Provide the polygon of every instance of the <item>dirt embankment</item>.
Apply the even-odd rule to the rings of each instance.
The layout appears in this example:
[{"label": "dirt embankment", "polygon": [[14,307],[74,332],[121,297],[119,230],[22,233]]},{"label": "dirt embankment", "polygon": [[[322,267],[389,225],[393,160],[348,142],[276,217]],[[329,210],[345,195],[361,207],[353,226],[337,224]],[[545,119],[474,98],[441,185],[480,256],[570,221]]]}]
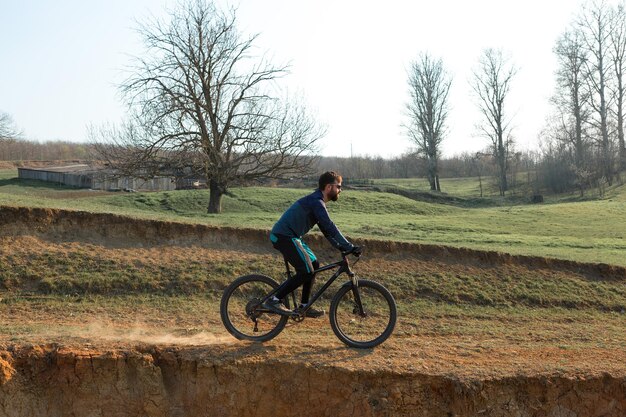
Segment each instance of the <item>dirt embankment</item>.
[{"label": "dirt embankment", "polygon": [[624,380],[606,375],[590,379],[540,376],[526,376],[478,381],[462,381],[452,377],[388,371],[370,372],[263,359],[255,354],[255,346],[250,346],[240,358],[224,357],[222,351],[209,347],[184,349],[147,347],[129,351],[70,350],[53,346],[38,346],[4,351],[0,364],[0,415],[7,416],[209,416],[337,416],[549,416],[553,417],[596,416],[622,416],[626,414],[626,384]]}]

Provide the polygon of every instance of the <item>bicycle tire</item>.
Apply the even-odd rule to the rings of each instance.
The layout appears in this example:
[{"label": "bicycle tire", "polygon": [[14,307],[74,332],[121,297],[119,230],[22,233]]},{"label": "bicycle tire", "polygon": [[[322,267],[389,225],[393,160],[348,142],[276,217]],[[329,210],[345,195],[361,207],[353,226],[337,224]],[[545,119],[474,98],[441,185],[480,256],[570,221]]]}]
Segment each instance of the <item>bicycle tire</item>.
[{"label": "bicycle tire", "polygon": [[240,277],[235,280],[224,290],[220,305],[220,316],[227,331],[237,339],[259,342],[267,341],[277,336],[284,329],[289,317],[270,313],[258,313],[254,311],[255,304],[260,303],[263,298],[279,285],[274,279],[263,275],[253,274]]},{"label": "bicycle tire", "polygon": [[360,315],[354,298],[353,285],[348,283],[340,288],[331,301],[329,315],[331,327],[338,338],[348,346],[356,348],[372,348],[384,342],[393,332],[397,319],[397,306],[392,294],[383,286],[376,282],[368,280],[359,280],[358,289],[366,315],[365,317]]}]

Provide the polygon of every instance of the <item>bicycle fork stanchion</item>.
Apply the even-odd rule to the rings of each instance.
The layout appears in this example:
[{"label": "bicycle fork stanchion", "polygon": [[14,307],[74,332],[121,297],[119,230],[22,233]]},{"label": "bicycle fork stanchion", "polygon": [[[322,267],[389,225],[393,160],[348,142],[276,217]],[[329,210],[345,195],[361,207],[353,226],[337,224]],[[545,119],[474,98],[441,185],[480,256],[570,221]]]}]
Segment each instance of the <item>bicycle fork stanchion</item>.
[{"label": "bicycle fork stanchion", "polygon": [[[358,308],[358,312],[361,317],[365,317],[366,315],[364,310],[363,307],[360,295],[358,283],[358,279],[355,274],[351,271],[348,274],[351,280],[352,284],[352,290],[355,301],[356,307]],[[355,313],[357,312],[356,310]]]}]

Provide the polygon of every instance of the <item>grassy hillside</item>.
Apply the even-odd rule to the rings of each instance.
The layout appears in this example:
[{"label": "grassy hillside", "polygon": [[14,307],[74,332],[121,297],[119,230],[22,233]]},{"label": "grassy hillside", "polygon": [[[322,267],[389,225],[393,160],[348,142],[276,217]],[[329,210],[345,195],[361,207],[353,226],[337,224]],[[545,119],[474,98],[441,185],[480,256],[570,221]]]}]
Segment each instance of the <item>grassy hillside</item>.
[{"label": "grassy hillside", "polygon": [[[396,194],[382,192],[345,190],[339,202],[328,204],[333,219],[347,235],[354,239],[361,237],[441,244],[530,255],[554,257],[585,262],[602,262],[626,266],[626,224],[623,220],[626,209],[626,190],[622,187],[613,187],[603,199],[575,202],[560,202],[556,199],[541,205],[489,203],[489,199],[483,204],[442,204],[426,201],[419,201]],[[140,217],[209,224],[270,229],[285,208],[309,190],[253,187],[232,189],[223,201],[224,213],[219,215],[205,214],[209,191],[192,190],[151,193],[111,193],[72,189],[35,181],[23,181],[16,179],[16,170],[0,171],[0,204],[7,205],[49,207],[115,213]],[[420,179],[393,182],[387,180],[386,185],[422,191]],[[471,181],[455,180],[460,197],[468,196]]]},{"label": "grassy hillside", "polygon": [[[170,246],[110,248],[83,242],[52,243],[32,237],[23,237],[10,240],[0,240],[0,288],[13,293],[57,295],[71,294],[112,295],[139,294],[158,294],[177,295],[208,294],[219,298],[223,289],[237,276],[256,271],[278,278],[285,272],[276,252],[251,252],[220,248],[195,248],[191,251],[184,247]],[[622,279],[595,279],[582,274],[546,269],[535,269],[517,265],[502,265],[497,268],[484,268],[460,263],[456,264],[447,260],[373,258],[365,256],[355,269],[362,276],[376,279],[382,283],[405,305],[413,300],[425,300],[447,304],[504,308],[509,307],[584,309],[622,314],[626,307],[626,288]],[[327,301],[333,292],[326,294]]]},{"label": "grassy hillside", "polygon": [[[477,177],[470,177],[466,178],[444,178],[440,179],[440,185],[443,193],[459,197],[471,198],[480,196],[480,191],[479,182]],[[372,185],[389,186],[397,187],[406,190],[421,191],[426,191],[430,189],[427,179],[423,178],[411,178],[407,179],[378,179],[372,180]],[[490,186],[484,178],[483,181],[483,191],[485,195],[497,194],[499,192]]]}]

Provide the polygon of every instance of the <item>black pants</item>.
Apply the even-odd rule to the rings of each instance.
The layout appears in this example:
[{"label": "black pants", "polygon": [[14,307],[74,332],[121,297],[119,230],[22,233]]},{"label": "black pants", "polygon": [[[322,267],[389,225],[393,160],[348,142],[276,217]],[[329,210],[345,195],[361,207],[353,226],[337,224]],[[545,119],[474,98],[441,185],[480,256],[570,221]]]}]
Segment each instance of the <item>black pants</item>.
[{"label": "black pants", "polygon": [[287,261],[290,264],[295,268],[296,274],[282,284],[279,288],[276,295],[279,299],[282,299],[302,285],[302,289],[301,304],[308,304],[311,291],[314,281],[314,276],[313,271],[319,268],[319,263],[314,254],[305,242],[298,238],[292,238],[281,236],[271,235],[271,240],[275,249],[279,250]]}]

